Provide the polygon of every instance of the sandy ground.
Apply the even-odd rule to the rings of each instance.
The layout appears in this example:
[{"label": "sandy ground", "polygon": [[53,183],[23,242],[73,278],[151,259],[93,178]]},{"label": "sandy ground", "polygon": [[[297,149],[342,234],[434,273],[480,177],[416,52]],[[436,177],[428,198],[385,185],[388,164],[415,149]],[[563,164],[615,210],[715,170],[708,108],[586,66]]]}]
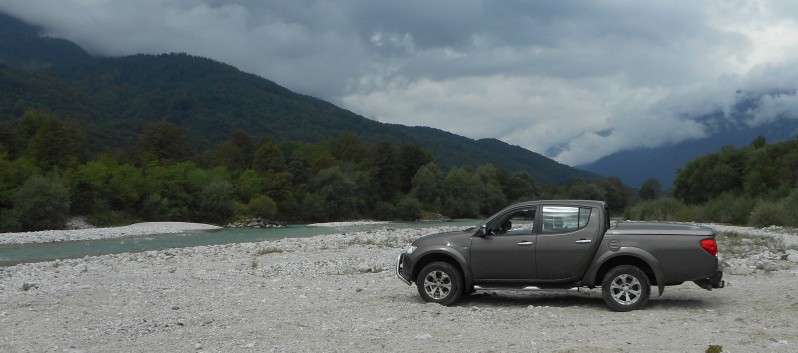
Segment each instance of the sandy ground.
[{"label": "sandy ground", "polygon": [[[796,248],[774,240],[787,231],[737,229],[741,234],[721,243],[730,247],[723,263],[736,269],[726,277],[728,287],[709,292],[690,283],[668,288],[662,297],[653,296],[646,309],[622,314],[607,310],[598,291],[529,293],[509,292],[475,294],[450,307],[422,303],[414,289],[398,281],[392,271],[397,254],[412,240],[431,231],[427,229],[387,229],[383,231],[332,235],[254,243],[166,250],[20,265],[0,269],[0,352],[362,352],[393,351],[476,352],[704,352],[712,345],[722,346],[722,352],[798,352],[798,264],[787,259]],[[751,254],[762,254],[765,246],[772,255],[752,259]]]}]

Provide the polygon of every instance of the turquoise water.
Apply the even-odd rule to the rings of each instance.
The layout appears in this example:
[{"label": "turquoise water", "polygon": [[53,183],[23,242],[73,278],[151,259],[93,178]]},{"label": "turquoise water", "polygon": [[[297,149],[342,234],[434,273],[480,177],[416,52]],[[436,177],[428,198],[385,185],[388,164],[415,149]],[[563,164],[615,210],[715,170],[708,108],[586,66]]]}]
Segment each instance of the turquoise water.
[{"label": "turquoise water", "polygon": [[330,227],[328,226],[320,227],[301,225],[293,225],[283,228],[254,229],[230,228],[208,231],[196,231],[172,234],[136,236],[108,239],[35,244],[9,245],[0,245],[0,266],[8,266],[21,263],[38,262],[108,254],[129,253],[175,248],[250,242],[256,242],[273,239],[307,237],[325,234],[332,234],[396,228],[427,228],[445,226],[461,226],[465,228],[476,225],[479,221],[455,221],[453,222],[432,222],[388,223]]}]

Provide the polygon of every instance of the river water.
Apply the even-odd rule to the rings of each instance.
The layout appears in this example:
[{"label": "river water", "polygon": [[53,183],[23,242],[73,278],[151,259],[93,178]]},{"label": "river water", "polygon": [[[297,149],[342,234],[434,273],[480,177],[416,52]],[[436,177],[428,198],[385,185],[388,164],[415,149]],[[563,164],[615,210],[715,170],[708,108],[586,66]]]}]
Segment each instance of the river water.
[{"label": "river water", "polygon": [[195,231],[171,234],[134,236],[110,239],[15,245],[0,245],[0,266],[9,266],[21,263],[37,262],[76,258],[108,254],[131,253],[162,249],[250,242],[256,242],[273,239],[300,237],[309,237],[319,235],[403,228],[428,228],[444,226],[461,226],[465,227],[477,225],[478,221],[467,221],[441,222],[379,223],[358,224],[343,226],[319,226],[293,225],[283,228],[250,229],[246,228],[226,228],[208,231]]}]

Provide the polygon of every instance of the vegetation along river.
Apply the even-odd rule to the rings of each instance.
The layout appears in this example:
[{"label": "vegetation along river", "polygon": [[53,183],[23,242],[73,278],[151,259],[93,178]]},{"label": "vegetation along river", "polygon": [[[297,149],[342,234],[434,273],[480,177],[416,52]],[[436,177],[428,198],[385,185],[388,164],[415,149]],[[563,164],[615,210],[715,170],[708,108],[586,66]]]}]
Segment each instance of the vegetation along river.
[{"label": "vegetation along river", "polygon": [[309,237],[317,235],[382,230],[393,228],[429,228],[443,226],[455,226],[462,225],[466,227],[476,225],[479,221],[471,220],[448,222],[373,223],[340,226],[336,225],[322,226],[294,225],[282,228],[226,228],[209,231],[198,231],[170,234],[136,236],[108,239],[46,243],[0,245],[0,266],[9,266],[21,263],[49,261],[107,254],[130,253],[173,248],[253,242],[292,237]]}]

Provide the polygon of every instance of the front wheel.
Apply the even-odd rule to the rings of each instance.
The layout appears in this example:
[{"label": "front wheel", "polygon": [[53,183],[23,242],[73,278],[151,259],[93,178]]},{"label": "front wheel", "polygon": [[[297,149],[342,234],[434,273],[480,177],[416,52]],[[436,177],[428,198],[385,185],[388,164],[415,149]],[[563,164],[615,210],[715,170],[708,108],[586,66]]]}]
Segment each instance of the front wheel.
[{"label": "front wheel", "polygon": [[462,276],[458,270],[448,262],[434,262],[425,266],[420,272],[416,281],[419,294],[424,301],[438,303],[444,305],[451,305],[459,299],[463,292]]},{"label": "front wheel", "polygon": [[603,299],[610,308],[615,311],[628,311],[640,309],[645,306],[649,299],[650,293],[650,285],[649,280],[645,273],[637,267],[630,265],[623,265],[612,268],[605,276],[602,283]]}]

